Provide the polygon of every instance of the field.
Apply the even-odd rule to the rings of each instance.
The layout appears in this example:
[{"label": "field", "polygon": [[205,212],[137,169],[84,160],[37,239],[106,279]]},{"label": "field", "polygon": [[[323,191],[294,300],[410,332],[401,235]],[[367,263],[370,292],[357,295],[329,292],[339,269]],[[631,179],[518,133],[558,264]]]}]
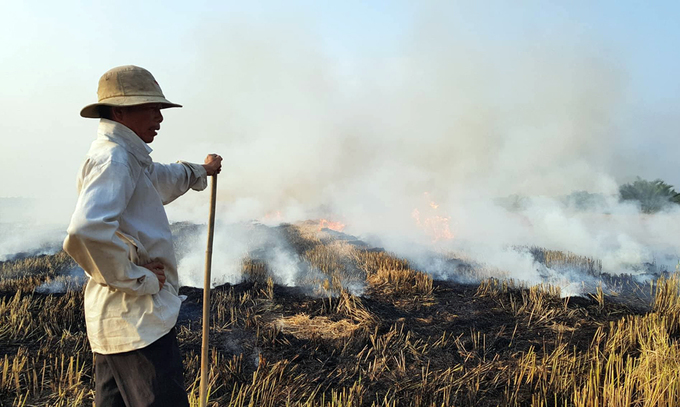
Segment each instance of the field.
[{"label": "field", "polygon": [[[549,285],[528,287],[493,279],[467,285],[435,280],[394,255],[362,244],[309,222],[277,227],[313,277],[297,288],[274,284],[266,261],[256,254],[242,262],[243,283],[214,288],[211,304],[210,404],[216,406],[657,406],[680,406],[680,281],[676,275],[665,276],[639,290],[648,296],[648,303],[628,301],[597,289],[589,298],[561,296],[558,288]],[[0,406],[91,406],[93,398],[93,360],[85,334],[81,287],[64,276],[75,266],[64,252],[51,255],[19,259],[0,263]],[[192,405],[197,405],[200,361],[202,290],[185,287],[180,292],[186,296],[178,324],[178,335],[184,358],[185,378]],[[597,260],[534,248],[534,255],[546,264],[574,264],[597,273]],[[42,289],[46,283],[66,289],[64,293],[51,294]],[[346,287],[362,286],[359,297]],[[620,285],[634,284],[619,277]]]}]

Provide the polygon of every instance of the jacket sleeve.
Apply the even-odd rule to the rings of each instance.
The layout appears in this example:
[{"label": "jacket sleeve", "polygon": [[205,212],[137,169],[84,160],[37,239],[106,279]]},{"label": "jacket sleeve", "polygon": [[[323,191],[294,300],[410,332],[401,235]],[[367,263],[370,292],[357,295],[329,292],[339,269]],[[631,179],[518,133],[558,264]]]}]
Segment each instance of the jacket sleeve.
[{"label": "jacket sleeve", "polygon": [[207,185],[207,174],[202,165],[180,161],[173,164],[166,164],[152,163],[148,170],[149,176],[156,189],[160,195],[164,205],[173,201],[188,191],[190,188],[199,191],[205,189]]},{"label": "jacket sleeve", "polygon": [[119,227],[119,219],[126,207],[133,193],[138,177],[133,177],[126,165],[114,162],[99,164],[85,162],[83,169],[85,175],[82,179],[76,208],[67,231],[67,235],[63,248],[84,270],[95,282],[132,295],[156,294],[159,290],[158,278],[149,270],[133,263],[129,257],[128,246],[115,234]]}]

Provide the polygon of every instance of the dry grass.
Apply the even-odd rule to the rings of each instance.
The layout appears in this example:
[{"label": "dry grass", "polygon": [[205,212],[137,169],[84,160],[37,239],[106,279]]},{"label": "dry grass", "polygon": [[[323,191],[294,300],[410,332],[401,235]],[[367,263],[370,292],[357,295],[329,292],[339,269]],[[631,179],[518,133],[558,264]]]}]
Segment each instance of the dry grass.
[{"label": "dry grass", "polygon": [[284,334],[290,334],[299,339],[312,339],[316,338],[327,339],[342,339],[351,337],[356,330],[360,328],[360,325],[347,320],[334,321],[328,317],[320,316],[313,318],[303,313],[281,318],[278,322],[278,326]]},{"label": "dry grass", "polygon": [[592,275],[598,275],[602,273],[602,260],[581,256],[569,252],[550,250],[537,247],[531,247],[529,250],[537,261],[541,262],[550,268],[562,269],[566,268],[573,269],[577,269],[588,273]]},{"label": "dry grass", "polygon": [[49,279],[54,278],[59,274],[76,267],[75,263],[65,252],[61,251],[54,255],[49,255],[25,258],[6,262],[0,262],[0,292],[11,292],[22,291],[27,292],[31,291]]},{"label": "dry grass", "polygon": [[[211,346],[210,401],[213,406],[529,406],[671,406],[680,404],[680,342],[680,279],[676,275],[661,279],[653,286],[653,301],[647,313],[634,311],[606,296],[600,289],[587,299],[561,299],[559,289],[549,286],[524,287],[509,281],[487,280],[472,287],[437,281],[391,254],[332,239],[330,232],[318,232],[318,222],[282,228],[313,278],[317,296],[301,289],[276,286],[265,261],[246,259],[243,264],[245,283],[213,289],[211,304]],[[62,254],[1,264],[4,278],[0,284],[0,406],[89,406],[93,400],[92,358],[85,335],[81,291],[49,295],[37,293],[34,288],[72,266]],[[198,405],[201,290],[182,288],[188,297],[177,332],[184,358],[186,384],[192,405]],[[596,262],[545,251],[546,262],[571,261],[585,267]],[[347,283],[363,283],[363,296],[346,290]]]}]

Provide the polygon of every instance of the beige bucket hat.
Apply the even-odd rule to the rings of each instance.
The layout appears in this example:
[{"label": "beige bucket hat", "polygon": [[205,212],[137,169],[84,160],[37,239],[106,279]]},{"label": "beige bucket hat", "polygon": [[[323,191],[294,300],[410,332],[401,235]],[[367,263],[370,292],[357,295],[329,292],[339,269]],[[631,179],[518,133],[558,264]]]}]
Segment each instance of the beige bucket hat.
[{"label": "beige bucket hat", "polygon": [[132,106],[151,103],[159,103],[164,106],[161,108],[178,107],[183,107],[167,100],[163,94],[159,85],[149,71],[143,68],[131,65],[127,65],[114,68],[108,71],[100,78],[97,92],[98,98],[98,103],[91,104],[86,106],[81,110],[80,115],[86,118],[100,118],[99,106]]}]

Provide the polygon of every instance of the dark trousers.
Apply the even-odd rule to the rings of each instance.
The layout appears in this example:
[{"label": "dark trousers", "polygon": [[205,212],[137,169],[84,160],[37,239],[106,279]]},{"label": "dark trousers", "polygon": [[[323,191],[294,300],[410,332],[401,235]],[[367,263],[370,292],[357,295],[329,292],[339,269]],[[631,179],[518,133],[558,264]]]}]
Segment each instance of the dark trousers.
[{"label": "dark trousers", "polygon": [[189,406],[188,400],[184,385],[182,361],[174,327],[170,332],[150,345],[144,348],[128,352],[113,354],[95,354],[95,380],[96,384],[95,401],[96,407],[143,407],[150,406],[181,407]]}]

